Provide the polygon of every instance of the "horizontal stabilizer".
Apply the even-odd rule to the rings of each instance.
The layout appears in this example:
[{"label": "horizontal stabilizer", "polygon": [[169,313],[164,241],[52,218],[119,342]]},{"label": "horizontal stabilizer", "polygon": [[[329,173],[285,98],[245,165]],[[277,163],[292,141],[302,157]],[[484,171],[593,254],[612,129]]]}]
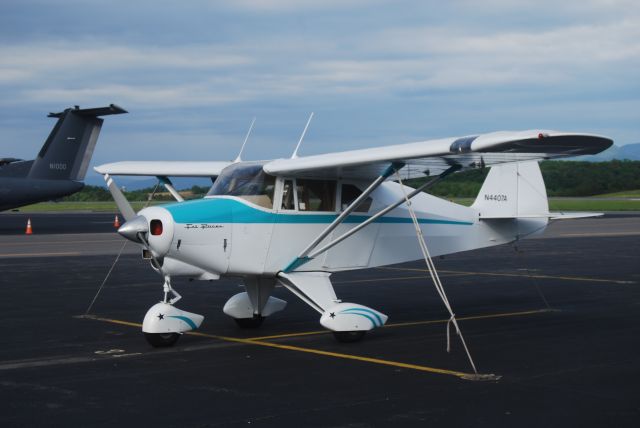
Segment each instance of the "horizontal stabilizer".
[{"label": "horizontal stabilizer", "polygon": [[587,212],[553,212],[549,214],[549,218],[552,220],[574,219],[581,218],[586,218],[603,216],[605,213]]},{"label": "horizontal stabilizer", "polygon": [[73,109],[66,109],[65,111],[57,113],[49,113],[47,117],[51,117],[60,118],[67,112],[71,110],[75,114],[83,116],[93,116],[93,117],[127,113],[127,111],[120,107],[114,104],[110,104],[109,106],[105,107],[93,108],[81,109],[77,106]]},{"label": "horizontal stabilizer", "polygon": [[489,216],[481,216],[480,219],[483,220],[518,219],[527,219],[544,218],[552,220],[574,219],[581,218],[596,217],[604,215],[604,213],[582,212],[551,212],[546,214],[527,214],[523,215],[503,216],[499,215]]}]

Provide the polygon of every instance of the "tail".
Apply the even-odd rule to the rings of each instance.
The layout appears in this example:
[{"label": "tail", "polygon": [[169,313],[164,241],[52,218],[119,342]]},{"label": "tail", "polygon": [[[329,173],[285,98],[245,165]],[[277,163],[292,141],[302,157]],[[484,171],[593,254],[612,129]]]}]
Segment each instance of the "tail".
[{"label": "tail", "polygon": [[125,110],[111,103],[108,107],[85,109],[81,109],[77,106],[73,109],[69,108],[60,113],[51,113],[47,116],[58,118],[57,122],[33,163],[28,176],[37,179],[55,179],[84,180],[103,122],[98,116],[126,113]]},{"label": "tail", "polygon": [[530,218],[550,218],[546,189],[543,178],[537,161],[522,162],[498,165],[491,168],[472,207],[476,209],[481,219]]}]

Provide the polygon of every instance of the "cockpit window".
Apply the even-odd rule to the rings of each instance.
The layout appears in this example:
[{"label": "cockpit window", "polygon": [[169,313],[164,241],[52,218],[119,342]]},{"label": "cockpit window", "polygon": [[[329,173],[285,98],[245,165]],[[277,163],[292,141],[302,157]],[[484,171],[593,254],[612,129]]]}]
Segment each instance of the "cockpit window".
[{"label": "cockpit window", "polygon": [[296,179],[297,189],[298,211],[335,211],[336,197],[336,180],[322,180]]},{"label": "cockpit window", "polygon": [[264,173],[262,164],[233,164],[223,170],[206,196],[220,195],[235,196],[240,197],[254,204],[271,209],[273,206],[273,201],[275,185],[275,177]]},{"label": "cockpit window", "polygon": [[[341,207],[343,211],[350,206],[352,202],[356,200],[363,192],[359,188],[352,184],[342,184],[341,201]],[[368,212],[370,208],[372,203],[372,198],[368,197],[358,205],[353,211],[356,212]]]}]

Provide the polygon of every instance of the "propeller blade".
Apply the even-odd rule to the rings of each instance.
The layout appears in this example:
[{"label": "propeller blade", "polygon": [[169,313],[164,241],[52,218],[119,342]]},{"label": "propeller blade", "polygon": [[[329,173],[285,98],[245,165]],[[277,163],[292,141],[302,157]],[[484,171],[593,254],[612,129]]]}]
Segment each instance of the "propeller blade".
[{"label": "propeller blade", "polygon": [[108,186],[110,192],[119,210],[127,222],[137,216],[133,208],[116,184],[113,179],[109,174],[105,174],[104,178]]}]

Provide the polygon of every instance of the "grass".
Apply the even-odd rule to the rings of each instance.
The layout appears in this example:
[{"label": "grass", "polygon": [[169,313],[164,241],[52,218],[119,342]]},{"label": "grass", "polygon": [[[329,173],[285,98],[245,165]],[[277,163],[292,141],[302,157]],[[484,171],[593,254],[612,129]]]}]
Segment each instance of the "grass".
[{"label": "grass", "polygon": [[[580,198],[549,198],[549,207],[551,211],[594,211],[598,212],[615,211],[640,211],[640,199],[636,200],[613,199],[609,200],[600,198],[612,197],[611,198],[640,197],[640,191],[622,192],[604,195],[600,195],[592,198],[588,197]],[[31,205],[20,208],[19,211],[27,213],[36,212],[60,212],[77,211],[100,212],[118,212],[114,202],[110,201],[97,201],[95,202],[45,202]],[[473,202],[475,198],[446,198],[461,205],[470,206]],[[133,208],[137,211],[145,207],[146,201],[132,201]],[[153,201],[152,206],[169,202],[167,201]]]},{"label": "grass", "polygon": [[615,200],[593,199],[586,197],[587,198],[573,199],[551,198],[549,201],[549,207],[550,211],[593,211],[597,212],[616,211],[640,211],[640,200]]},{"label": "grass", "polygon": [[608,197],[629,198],[635,198],[640,197],[640,189],[636,189],[638,190],[630,190],[618,192],[599,195],[596,196],[598,197]]},{"label": "grass", "polygon": [[[117,212],[117,207],[113,201],[96,201],[92,202],[67,201],[63,202],[44,202],[19,208],[19,211],[27,213],[35,212],[59,212],[78,211],[101,212]],[[146,201],[133,201],[131,203],[134,209],[137,211],[145,207]],[[150,205],[156,205],[168,202],[166,201],[153,201]]]}]

